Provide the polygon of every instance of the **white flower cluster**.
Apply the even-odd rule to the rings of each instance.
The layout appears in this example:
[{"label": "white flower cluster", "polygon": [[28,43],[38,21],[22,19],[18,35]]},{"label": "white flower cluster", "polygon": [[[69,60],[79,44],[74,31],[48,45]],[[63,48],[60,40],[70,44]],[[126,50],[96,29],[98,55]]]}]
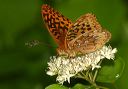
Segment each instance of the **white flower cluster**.
[{"label": "white flower cluster", "polygon": [[74,76],[79,72],[86,70],[91,67],[93,71],[95,68],[99,68],[101,67],[97,64],[101,61],[100,60],[104,58],[109,59],[114,59],[114,55],[117,51],[117,50],[115,47],[113,50],[111,46],[103,46],[102,48],[94,52],[86,54],[85,55],[72,58],[70,58],[62,56],[57,56],[59,57],[54,56],[49,59],[51,59],[49,63],[48,61],[48,69],[47,74],[51,76],[56,75],[58,75],[56,79],[58,82],[63,84],[64,81],[68,81],[70,84],[70,77],[73,77]]}]

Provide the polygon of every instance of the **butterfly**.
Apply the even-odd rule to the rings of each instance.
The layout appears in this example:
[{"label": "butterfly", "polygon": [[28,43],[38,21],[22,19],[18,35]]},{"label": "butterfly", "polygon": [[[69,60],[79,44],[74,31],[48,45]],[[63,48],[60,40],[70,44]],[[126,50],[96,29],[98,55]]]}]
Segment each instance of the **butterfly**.
[{"label": "butterfly", "polygon": [[111,33],[105,29],[103,29],[97,20],[95,15],[88,13],[82,16],[76,20],[77,21],[73,23],[73,22],[64,16],[56,10],[53,9],[53,8],[46,4],[44,4],[43,6],[42,4],[42,9],[41,11],[43,19],[50,34],[53,38],[54,40],[57,44],[58,45],[57,52],[60,55],[65,55],[70,57],[74,57],[79,54],[85,54],[93,52],[101,48],[109,41],[111,37]]}]

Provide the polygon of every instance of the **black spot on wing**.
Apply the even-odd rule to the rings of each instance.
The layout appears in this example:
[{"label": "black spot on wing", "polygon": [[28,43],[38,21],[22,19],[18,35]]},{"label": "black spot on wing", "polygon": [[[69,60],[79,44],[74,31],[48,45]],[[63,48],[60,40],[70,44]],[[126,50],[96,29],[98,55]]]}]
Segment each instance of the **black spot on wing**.
[{"label": "black spot on wing", "polygon": [[87,31],[91,30],[91,27],[90,27],[86,29],[89,30]]}]

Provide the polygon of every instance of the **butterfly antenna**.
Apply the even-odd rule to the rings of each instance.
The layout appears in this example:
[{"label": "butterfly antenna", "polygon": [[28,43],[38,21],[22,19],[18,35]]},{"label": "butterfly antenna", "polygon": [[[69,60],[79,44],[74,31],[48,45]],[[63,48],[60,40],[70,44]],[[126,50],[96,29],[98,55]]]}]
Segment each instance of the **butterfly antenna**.
[{"label": "butterfly antenna", "polygon": [[38,45],[42,44],[46,46],[52,48],[56,48],[54,46],[50,45],[47,43],[42,42],[38,40],[33,40],[26,42],[25,45],[31,48],[32,47],[38,46]]}]

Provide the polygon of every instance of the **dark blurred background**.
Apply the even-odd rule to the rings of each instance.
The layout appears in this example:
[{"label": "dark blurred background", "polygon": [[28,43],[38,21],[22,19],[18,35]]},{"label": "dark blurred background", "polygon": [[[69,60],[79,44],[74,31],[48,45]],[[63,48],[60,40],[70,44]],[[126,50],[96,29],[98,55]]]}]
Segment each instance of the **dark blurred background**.
[{"label": "dark blurred background", "polygon": [[[98,20],[104,28],[108,29],[112,34],[112,38],[110,42],[112,46],[117,48],[118,50],[119,55],[121,56],[125,63],[125,68],[123,73],[121,77],[114,84],[115,87],[119,87],[116,89],[128,89],[128,76],[127,78],[128,72],[127,70],[128,66],[128,1],[126,0],[44,0],[46,1],[40,0],[10,0],[12,1],[6,0],[0,0],[0,89],[43,89],[47,86],[53,83],[56,83],[55,78],[50,76],[46,75],[47,65],[47,61],[49,61],[49,57],[56,54],[55,47],[56,49],[56,45],[51,37],[48,32],[45,26],[41,16],[41,8],[42,4],[47,3],[56,9],[64,15],[74,21],[80,16],[86,13],[92,13],[96,15],[98,19]],[[25,45],[26,41],[27,42],[31,40],[38,40],[42,42],[42,44],[31,48]],[[49,47],[49,46],[45,44],[49,44],[53,47]]]}]

